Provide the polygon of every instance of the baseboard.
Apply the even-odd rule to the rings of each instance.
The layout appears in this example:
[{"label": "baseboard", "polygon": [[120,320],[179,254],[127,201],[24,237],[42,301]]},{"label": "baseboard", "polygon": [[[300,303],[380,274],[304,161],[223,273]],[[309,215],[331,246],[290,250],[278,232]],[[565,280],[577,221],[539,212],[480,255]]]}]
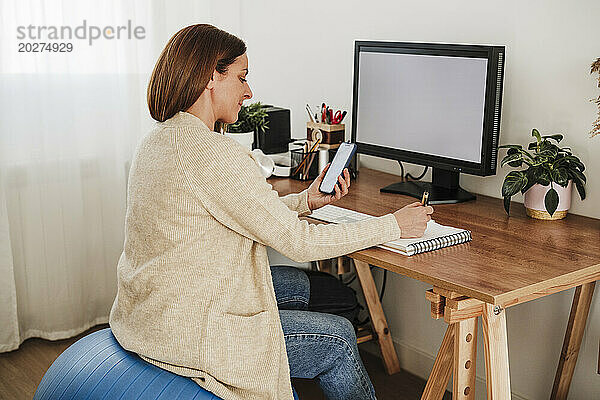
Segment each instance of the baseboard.
[{"label": "baseboard", "polygon": [[[401,368],[423,379],[427,379],[431,371],[435,359],[435,355],[430,354],[405,342],[393,339],[394,345],[399,358]],[[487,399],[485,377],[476,376],[475,395],[475,399]],[[378,344],[374,340],[360,345],[361,350],[364,350],[380,358],[381,354]],[[512,391],[512,400],[530,400]],[[452,392],[452,383],[451,379],[446,390]]]}]

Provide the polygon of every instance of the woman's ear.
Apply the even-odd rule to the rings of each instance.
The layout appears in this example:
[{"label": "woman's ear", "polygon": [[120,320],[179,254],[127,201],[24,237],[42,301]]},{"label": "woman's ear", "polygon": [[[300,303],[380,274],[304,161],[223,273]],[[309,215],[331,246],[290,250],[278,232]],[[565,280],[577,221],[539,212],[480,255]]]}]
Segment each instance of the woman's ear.
[{"label": "woman's ear", "polygon": [[209,81],[206,86],[207,87],[205,88],[210,90],[214,88],[214,84],[216,80],[216,74],[219,73],[215,70],[212,75],[210,80]]}]

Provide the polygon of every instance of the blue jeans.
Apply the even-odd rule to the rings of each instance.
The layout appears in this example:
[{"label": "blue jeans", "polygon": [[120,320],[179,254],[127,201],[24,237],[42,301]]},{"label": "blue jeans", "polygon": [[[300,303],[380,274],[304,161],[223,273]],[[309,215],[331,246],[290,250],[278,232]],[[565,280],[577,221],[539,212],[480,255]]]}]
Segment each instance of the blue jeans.
[{"label": "blue jeans", "polygon": [[291,377],[315,379],[329,400],[337,400],[350,399],[354,400],[369,399],[376,399],[374,389],[360,357],[353,325],[346,318],[332,314],[308,311],[310,295],[310,282],[305,272],[297,268],[288,266],[271,266],[271,273],[287,350]]}]

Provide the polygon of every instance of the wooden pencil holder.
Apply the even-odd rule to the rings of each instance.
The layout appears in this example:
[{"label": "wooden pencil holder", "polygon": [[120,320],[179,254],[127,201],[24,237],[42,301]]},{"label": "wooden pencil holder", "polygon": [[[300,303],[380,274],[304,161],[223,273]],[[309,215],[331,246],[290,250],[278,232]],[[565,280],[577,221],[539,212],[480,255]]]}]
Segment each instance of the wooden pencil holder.
[{"label": "wooden pencil holder", "polygon": [[318,139],[321,139],[321,144],[339,144],[345,141],[345,124],[332,124],[318,123],[309,121],[307,124],[307,140],[314,142]]}]

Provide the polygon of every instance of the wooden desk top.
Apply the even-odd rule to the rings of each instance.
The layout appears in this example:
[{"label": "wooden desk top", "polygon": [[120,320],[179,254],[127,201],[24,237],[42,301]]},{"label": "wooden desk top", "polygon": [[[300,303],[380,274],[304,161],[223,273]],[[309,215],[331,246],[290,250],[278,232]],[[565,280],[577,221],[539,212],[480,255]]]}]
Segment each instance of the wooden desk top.
[{"label": "wooden desk top", "polygon": [[[527,217],[522,204],[513,203],[510,218],[504,213],[502,200],[477,194],[477,200],[469,202],[434,206],[433,218],[439,223],[471,230],[473,241],[467,243],[409,257],[375,247],[352,253],[352,257],[409,277],[493,304],[506,304],[525,297],[560,291],[588,282],[600,279],[600,220],[569,214],[565,219],[557,221],[541,221]],[[380,188],[400,180],[398,176],[361,167],[358,179],[352,182],[349,193],[334,205],[378,216],[392,212],[414,201],[412,197],[378,192]],[[311,183],[283,178],[271,178],[267,181],[282,195],[301,191]]]}]

